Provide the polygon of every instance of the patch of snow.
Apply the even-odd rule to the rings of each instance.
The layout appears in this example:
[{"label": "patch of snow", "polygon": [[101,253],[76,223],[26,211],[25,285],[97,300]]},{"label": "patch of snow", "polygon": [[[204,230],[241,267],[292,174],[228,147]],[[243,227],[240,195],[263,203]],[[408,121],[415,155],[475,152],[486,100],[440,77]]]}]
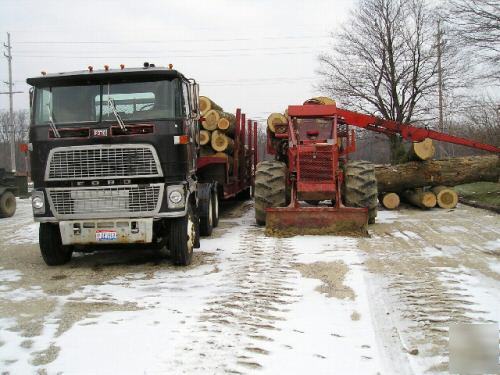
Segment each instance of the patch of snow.
[{"label": "patch of snow", "polygon": [[496,251],[500,250],[500,238],[492,241],[487,241],[483,246],[488,250],[492,251]]},{"label": "patch of snow", "polygon": [[405,241],[409,241],[408,235],[407,237],[404,233],[403,233],[399,231],[394,231],[390,233],[390,235],[396,238],[404,239]]},{"label": "patch of snow", "polygon": [[354,263],[359,262],[359,255],[357,254],[358,244],[357,238],[338,236],[311,236],[296,236],[290,239],[296,252],[296,262],[301,263],[311,263],[323,261],[325,262],[329,262],[337,260],[342,260],[348,265]]},{"label": "patch of snow", "polygon": [[376,223],[381,224],[389,224],[393,223],[400,218],[401,215],[396,211],[383,210],[379,210],[377,213]]},{"label": "patch of snow", "polygon": [[425,256],[430,257],[438,257],[443,256],[443,252],[434,247],[430,246],[425,246],[422,251]]},{"label": "patch of snow", "polygon": [[8,240],[7,244],[36,244],[39,242],[38,239],[39,223],[33,223],[23,227],[23,228],[18,230],[13,233],[12,237]]},{"label": "patch of snow", "polygon": [[20,280],[21,280],[22,273],[16,270],[6,270],[2,268],[0,268],[0,282],[16,282]]},{"label": "patch of snow", "polygon": [[405,230],[401,232],[409,238],[413,240],[419,240],[422,238],[419,235],[411,231]]},{"label": "patch of snow", "polygon": [[[498,297],[498,282],[470,269],[460,266],[459,269],[454,269],[444,268],[439,278],[447,285],[449,289],[458,295],[464,302],[464,307],[468,308],[465,314],[470,317],[476,319],[476,322],[493,321],[498,323],[500,316],[500,303]],[[455,288],[456,282],[459,282],[460,289]]]},{"label": "patch of snow", "polygon": [[18,288],[4,291],[0,291],[0,299],[8,300],[14,302],[20,302],[35,299],[40,299],[46,297],[46,295],[40,288],[34,287],[30,287],[29,289],[23,288]]},{"label": "patch of snow", "polygon": [[439,229],[442,233],[466,233],[469,231],[468,229],[463,227],[464,226],[453,226],[450,225],[446,226],[440,226]]}]

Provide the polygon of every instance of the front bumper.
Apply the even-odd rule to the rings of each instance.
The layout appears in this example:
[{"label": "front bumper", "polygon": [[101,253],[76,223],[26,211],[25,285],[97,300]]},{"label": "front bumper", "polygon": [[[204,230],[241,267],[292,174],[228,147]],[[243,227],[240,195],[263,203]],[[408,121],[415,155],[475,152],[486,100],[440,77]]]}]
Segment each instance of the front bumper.
[{"label": "front bumper", "polygon": [[131,219],[108,219],[90,220],[86,219],[82,220],[60,221],[59,224],[61,235],[63,245],[77,245],[100,244],[122,244],[145,243],[151,243],[153,239],[153,218],[135,218]]}]

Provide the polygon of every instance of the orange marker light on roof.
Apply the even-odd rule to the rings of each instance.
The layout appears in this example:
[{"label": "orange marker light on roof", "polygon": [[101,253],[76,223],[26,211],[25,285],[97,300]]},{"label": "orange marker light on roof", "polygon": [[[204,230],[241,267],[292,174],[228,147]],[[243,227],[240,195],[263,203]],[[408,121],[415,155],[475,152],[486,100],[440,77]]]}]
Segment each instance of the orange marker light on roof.
[{"label": "orange marker light on roof", "polygon": [[93,70],[93,67],[92,66],[88,66],[89,73],[90,72],[94,71]]},{"label": "orange marker light on roof", "polygon": [[169,71],[170,70],[174,69],[173,68],[173,64],[168,64]]},{"label": "orange marker light on roof", "polygon": [[120,64],[120,68],[122,71],[125,67],[125,65],[124,64]]},{"label": "orange marker light on roof", "polygon": [[109,65],[104,65],[104,69],[105,71],[109,71]]}]

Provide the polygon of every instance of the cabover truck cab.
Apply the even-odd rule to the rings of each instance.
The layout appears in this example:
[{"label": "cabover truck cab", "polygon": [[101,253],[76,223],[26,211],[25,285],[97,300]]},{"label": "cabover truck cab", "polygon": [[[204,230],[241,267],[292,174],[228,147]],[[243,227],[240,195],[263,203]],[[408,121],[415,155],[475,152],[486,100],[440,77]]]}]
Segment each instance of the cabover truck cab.
[{"label": "cabover truck cab", "polygon": [[216,182],[200,183],[196,175],[198,147],[197,142],[199,129],[198,84],[174,69],[144,64],[144,68],[95,70],[90,67],[85,71],[43,75],[26,80],[32,87],[30,137],[32,176],[34,187],[32,202],[34,217],[40,224],[39,239],[41,253],[47,265],[59,265],[70,261],[73,251],[90,251],[128,244],[141,244],[156,248],[168,247],[175,265],[188,265],[191,261],[194,247],[199,247],[200,227],[213,226],[217,189]]}]

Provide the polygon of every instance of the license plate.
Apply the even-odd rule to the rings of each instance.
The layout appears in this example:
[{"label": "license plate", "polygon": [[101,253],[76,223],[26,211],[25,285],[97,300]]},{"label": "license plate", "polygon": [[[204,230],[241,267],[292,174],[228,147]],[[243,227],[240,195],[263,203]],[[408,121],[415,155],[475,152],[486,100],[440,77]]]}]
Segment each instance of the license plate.
[{"label": "license plate", "polygon": [[115,230],[97,230],[96,233],[96,241],[110,241],[117,240],[117,234]]}]

